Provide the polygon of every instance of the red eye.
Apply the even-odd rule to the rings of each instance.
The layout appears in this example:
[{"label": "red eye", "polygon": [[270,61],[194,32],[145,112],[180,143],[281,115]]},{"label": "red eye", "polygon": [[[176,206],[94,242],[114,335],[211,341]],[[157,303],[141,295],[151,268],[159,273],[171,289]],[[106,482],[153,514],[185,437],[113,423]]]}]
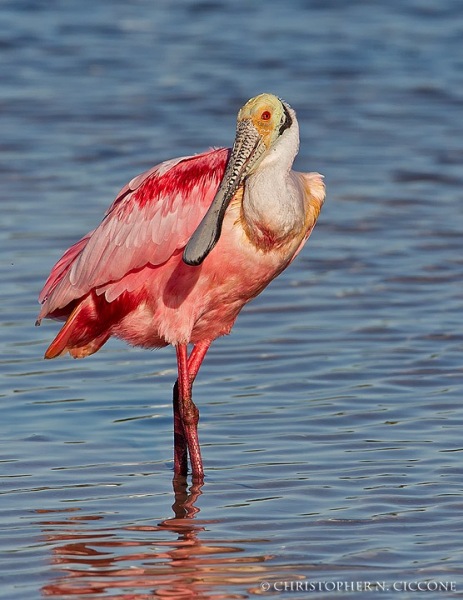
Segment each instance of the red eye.
[{"label": "red eye", "polygon": [[271,119],[271,115],[270,111],[264,111],[261,115],[261,120],[266,121],[270,120]]}]

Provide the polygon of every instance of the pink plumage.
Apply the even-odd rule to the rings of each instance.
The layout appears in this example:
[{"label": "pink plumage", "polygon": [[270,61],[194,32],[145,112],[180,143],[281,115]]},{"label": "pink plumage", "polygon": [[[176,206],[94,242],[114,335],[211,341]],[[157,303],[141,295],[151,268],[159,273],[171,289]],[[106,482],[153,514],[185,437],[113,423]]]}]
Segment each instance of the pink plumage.
[{"label": "pink plumage", "polygon": [[[39,297],[42,306],[37,323],[45,317],[67,321],[47,350],[44,357],[52,358],[68,352],[75,358],[82,358],[95,352],[113,335],[133,345],[150,348],[171,345],[176,346],[179,377],[174,392],[174,469],[176,474],[185,474],[189,452],[194,477],[201,480],[203,471],[197,436],[198,412],[191,398],[192,384],[210,344],[216,337],[229,333],[241,308],[264,289],[268,283],[290,264],[301,249],[316,223],[325,195],[322,177],[316,173],[297,173],[290,170],[299,145],[297,121],[293,110],[274,96],[265,93],[249,101],[239,112],[237,134],[233,149],[216,149],[199,155],[166,161],[135,178],[121,190],[98,227],[73,245],[54,266]],[[188,358],[186,346],[195,345]]]},{"label": "pink plumage", "polygon": [[225,149],[211,151],[197,156],[166,161],[134,179],[121,190],[98,227],[83,238],[67,251],[53,269],[39,297],[43,304],[39,319],[52,315],[59,309],[61,317],[64,307],[94,290],[98,296],[112,284],[111,301],[125,291],[125,278],[147,265],[155,266],[166,262],[176,250],[183,249],[211,203],[223,175],[229,151]]}]

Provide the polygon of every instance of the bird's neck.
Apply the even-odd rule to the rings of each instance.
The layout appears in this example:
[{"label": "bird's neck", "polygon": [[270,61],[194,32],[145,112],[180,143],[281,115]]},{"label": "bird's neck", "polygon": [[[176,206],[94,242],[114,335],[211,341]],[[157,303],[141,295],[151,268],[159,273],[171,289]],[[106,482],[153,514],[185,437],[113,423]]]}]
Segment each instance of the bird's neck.
[{"label": "bird's neck", "polygon": [[278,142],[265,156],[254,173],[248,175],[245,182],[243,199],[241,207],[241,219],[243,227],[252,243],[260,250],[267,251],[284,246],[288,242],[295,239],[304,227],[305,219],[305,210],[303,198],[291,168],[299,147],[299,133],[298,124],[293,110],[289,109],[292,114],[293,122],[290,128],[283,133]]},{"label": "bird's neck", "polygon": [[292,240],[301,230],[304,226],[305,216],[303,200],[290,170],[279,164],[272,164],[261,167],[258,172],[248,177],[246,181],[242,206],[242,219],[245,230],[249,238],[258,249],[266,251],[283,246],[288,240]]}]

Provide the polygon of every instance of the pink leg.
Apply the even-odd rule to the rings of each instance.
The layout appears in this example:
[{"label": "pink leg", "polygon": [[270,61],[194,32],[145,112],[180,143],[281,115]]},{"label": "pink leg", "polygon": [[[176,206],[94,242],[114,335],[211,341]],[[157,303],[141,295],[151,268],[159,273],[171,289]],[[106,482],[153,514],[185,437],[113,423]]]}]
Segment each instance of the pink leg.
[{"label": "pink leg", "polygon": [[178,379],[174,387],[173,401],[174,417],[174,474],[186,476],[187,472],[187,449],[190,457],[193,479],[202,481],[204,474],[197,431],[197,426],[199,418],[199,412],[192,399],[192,385],[211,342],[201,342],[194,346],[189,358],[187,356],[187,344],[181,344],[176,347],[178,368]]},{"label": "pink leg", "polygon": [[177,381],[174,386],[173,391],[173,404],[174,426],[174,474],[179,475],[186,476],[188,471],[187,460],[187,448],[183,424],[180,412],[179,399],[179,386]]},{"label": "pink leg", "polygon": [[188,359],[188,371],[192,385],[194,381],[202,363],[211,343],[210,341],[197,343],[193,348],[191,353]]}]

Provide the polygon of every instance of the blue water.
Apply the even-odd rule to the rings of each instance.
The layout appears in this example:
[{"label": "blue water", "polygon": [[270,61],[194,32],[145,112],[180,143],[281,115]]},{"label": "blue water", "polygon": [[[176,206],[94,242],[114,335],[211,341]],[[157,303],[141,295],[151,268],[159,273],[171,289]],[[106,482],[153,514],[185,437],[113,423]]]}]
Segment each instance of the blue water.
[{"label": "blue water", "polygon": [[[391,0],[383,3],[358,0],[232,1],[37,2],[17,0],[2,2],[0,113],[1,224],[1,401],[0,598],[7,600],[36,600],[41,597],[130,600],[151,598],[202,599],[269,597],[331,598],[360,596],[351,586],[336,592],[337,583],[350,582],[364,589],[361,598],[417,598],[412,585],[428,586],[427,598],[458,597],[463,591],[462,511],[463,507],[462,230],[463,95],[462,10],[458,0]],[[41,359],[58,326],[50,321],[34,329],[37,296],[53,263],[69,245],[95,226],[119,189],[133,176],[164,159],[232,143],[237,110],[250,97],[265,90],[280,95],[298,111],[302,143],[295,169],[324,173],[329,196],[316,229],[299,259],[241,314],[231,336],[215,342],[195,384],[206,478],[204,487],[172,486],[171,390],[176,370],[172,348],[150,353],[111,340],[99,353],[83,361]]]}]

